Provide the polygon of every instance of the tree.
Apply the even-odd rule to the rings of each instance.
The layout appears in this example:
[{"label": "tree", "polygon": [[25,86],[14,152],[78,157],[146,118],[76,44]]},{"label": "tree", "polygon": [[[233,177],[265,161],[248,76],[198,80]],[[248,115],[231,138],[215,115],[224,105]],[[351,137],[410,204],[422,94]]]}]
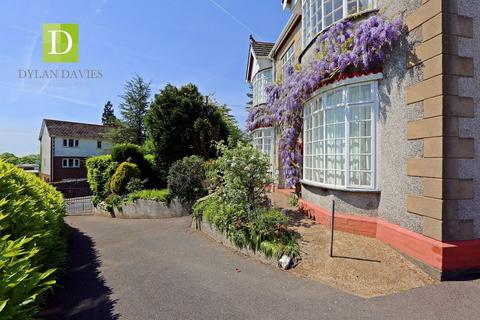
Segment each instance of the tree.
[{"label": "tree", "polygon": [[145,121],[149,138],[152,144],[158,169],[162,172],[167,172],[170,165],[177,160],[193,155],[197,155],[205,159],[216,157],[216,152],[213,141],[226,141],[236,126],[232,119],[227,117],[228,109],[223,106],[219,106],[213,101],[208,101],[199,91],[195,85],[189,84],[179,88],[169,84],[155,96]]},{"label": "tree", "polygon": [[103,125],[107,125],[112,126],[115,124],[117,119],[114,113],[113,105],[112,105],[111,101],[107,101],[107,102],[104,106],[103,112],[102,115],[102,121]]},{"label": "tree", "polygon": [[[151,92],[150,87],[150,82],[145,82],[141,76],[137,75],[134,78],[126,82],[124,94],[120,96],[123,100],[120,104],[120,108],[122,116],[122,120],[119,124],[117,121],[117,130],[119,130],[116,135],[112,133],[110,136],[122,137],[122,142],[128,142],[140,145],[144,143],[146,136],[144,118],[149,108],[149,100]],[[117,142],[114,139],[113,142]]]}]

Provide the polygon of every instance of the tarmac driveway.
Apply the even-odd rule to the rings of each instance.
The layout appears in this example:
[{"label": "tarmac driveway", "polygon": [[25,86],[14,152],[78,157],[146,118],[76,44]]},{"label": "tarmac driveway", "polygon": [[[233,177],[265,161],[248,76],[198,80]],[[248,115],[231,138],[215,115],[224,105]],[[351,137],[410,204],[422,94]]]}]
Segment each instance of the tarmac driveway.
[{"label": "tarmac driveway", "polygon": [[72,216],[65,219],[72,229],[70,264],[55,295],[42,315],[45,319],[129,319],[133,320],[174,319],[387,319],[480,319],[480,281],[450,282],[383,297],[368,299],[359,298],[310,280],[300,278],[238,254],[216,243],[203,235],[189,228],[191,219],[187,217],[162,220],[125,220],[86,216]]}]

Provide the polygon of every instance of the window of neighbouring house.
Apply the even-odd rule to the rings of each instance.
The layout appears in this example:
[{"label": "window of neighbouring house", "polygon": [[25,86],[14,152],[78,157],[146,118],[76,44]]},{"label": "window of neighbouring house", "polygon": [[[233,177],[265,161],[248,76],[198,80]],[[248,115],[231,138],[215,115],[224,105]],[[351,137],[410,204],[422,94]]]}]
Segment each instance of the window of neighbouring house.
[{"label": "window of neighbouring house", "polygon": [[295,49],[294,44],[292,44],[285,53],[282,58],[282,73],[283,79],[284,81],[287,77],[288,76],[287,71],[289,66],[294,66],[295,62],[295,57],[294,52],[295,54]]},{"label": "window of neighbouring house", "polygon": [[376,0],[303,0],[303,13],[302,17],[303,29],[303,43],[305,48],[315,36],[324,29],[341,20],[351,15],[376,8],[377,6]]},{"label": "window of neighbouring house", "polygon": [[271,170],[273,173],[273,160],[274,154],[273,156],[274,129],[272,126],[267,128],[261,128],[257,129],[252,132],[253,140],[253,144],[255,148],[263,152],[269,157],[270,161]]},{"label": "window of neighbouring house", "polygon": [[253,79],[253,84],[252,82],[253,90],[253,106],[266,103],[267,99],[267,95],[266,90],[267,86],[272,83],[272,69],[266,69],[257,73]]},{"label": "window of neighbouring house", "polygon": [[79,168],[80,166],[80,160],[78,159],[69,158],[65,158],[63,159],[62,160],[62,167],[65,168]]},{"label": "window of neighbouring house", "polygon": [[79,147],[79,140],[75,139],[63,139],[63,146],[66,147],[72,148],[73,147]]},{"label": "window of neighbouring house", "polygon": [[304,150],[303,179],[306,183],[311,182],[327,187],[331,186],[348,189],[376,189],[376,170],[375,161],[376,155],[375,151],[376,127],[375,116],[378,103],[377,82],[366,82],[357,84],[348,85],[318,94],[307,102],[304,109]]}]

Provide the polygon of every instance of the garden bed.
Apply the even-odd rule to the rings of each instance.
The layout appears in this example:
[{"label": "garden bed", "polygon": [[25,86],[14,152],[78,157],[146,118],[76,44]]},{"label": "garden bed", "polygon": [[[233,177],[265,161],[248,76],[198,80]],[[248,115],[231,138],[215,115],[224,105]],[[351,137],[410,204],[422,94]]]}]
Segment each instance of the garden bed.
[{"label": "garden bed", "polygon": [[241,248],[237,246],[231,241],[230,241],[225,234],[219,231],[213,226],[209,223],[199,218],[194,218],[192,221],[192,228],[202,232],[214,240],[229,248],[241,253],[247,256],[255,258],[265,264],[266,264],[278,267],[278,262],[276,258],[272,257],[267,257],[263,252],[259,251],[255,251],[248,248]]}]

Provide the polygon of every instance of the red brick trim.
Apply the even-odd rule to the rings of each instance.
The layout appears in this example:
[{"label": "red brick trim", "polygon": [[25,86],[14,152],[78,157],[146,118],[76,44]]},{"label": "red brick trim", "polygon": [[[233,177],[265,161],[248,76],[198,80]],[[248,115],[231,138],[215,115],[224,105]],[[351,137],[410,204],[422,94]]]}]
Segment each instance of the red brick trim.
[{"label": "red brick trim", "polygon": [[[335,213],[335,230],[376,238],[401,252],[426,264],[440,271],[450,271],[476,269],[480,268],[480,239],[475,240],[448,242],[442,242],[408,230],[399,226],[378,218],[361,216],[345,213]],[[329,226],[331,218],[330,211],[320,207],[301,199],[299,202],[299,208],[307,215],[312,218],[317,222]]]}]

